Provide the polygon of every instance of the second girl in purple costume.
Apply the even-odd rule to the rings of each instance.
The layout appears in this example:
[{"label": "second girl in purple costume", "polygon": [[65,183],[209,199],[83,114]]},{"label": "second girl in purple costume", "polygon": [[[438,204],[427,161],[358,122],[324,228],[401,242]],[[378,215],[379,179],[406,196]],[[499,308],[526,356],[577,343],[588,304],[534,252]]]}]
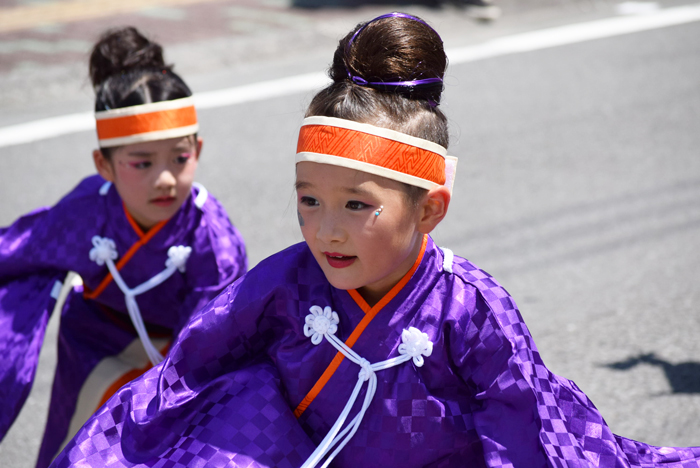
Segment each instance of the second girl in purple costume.
[{"label": "second girl in purple costume", "polygon": [[[102,403],[120,387],[162,359],[170,342],[192,315],[247,270],[244,242],[218,201],[193,181],[202,145],[190,89],[163,61],[161,48],[131,28],[109,32],[95,45],[89,66],[96,93],[95,107],[100,148],[93,153],[99,174],[85,179],[54,207],[36,210],[0,231],[0,425],[0,441],[18,414],[32,385],[47,322],[59,296],[67,297],[62,308],[58,342],[58,359],[47,423],[37,465],[45,468],[62,447]],[[62,284],[68,271],[78,272],[83,285],[72,288]]]}]

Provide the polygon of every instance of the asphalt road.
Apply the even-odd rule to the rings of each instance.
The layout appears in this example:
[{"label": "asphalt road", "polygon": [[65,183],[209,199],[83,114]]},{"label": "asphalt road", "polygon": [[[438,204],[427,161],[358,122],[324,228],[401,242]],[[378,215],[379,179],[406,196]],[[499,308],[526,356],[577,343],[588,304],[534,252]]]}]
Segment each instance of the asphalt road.
[{"label": "asphalt road", "polygon": [[[495,276],[516,299],[547,365],[555,372],[573,380],[592,398],[615,433],[657,445],[700,445],[700,287],[700,61],[700,21],[454,65],[449,70],[443,106],[451,121],[451,153],[461,157],[449,216],[433,235],[438,243],[471,260]],[[246,239],[252,264],[301,238],[293,211],[293,155],[298,127],[311,92],[199,111],[205,146],[198,180],[220,199]],[[379,7],[299,12],[276,2],[285,19],[294,18],[294,27],[239,37],[262,45],[257,54],[230,46],[232,39],[205,37],[190,41],[166,43],[166,52],[195,90],[205,91],[322,70],[330,60],[336,39],[355,22],[387,10]],[[0,226],[39,205],[51,204],[92,171],[90,155],[96,140],[91,132],[83,132],[0,149]],[[71,57],[45,68],[54,87],[34,85],[42,82],[41,66],[9,66],[1,75],[0,125],[8,125],[46,116],[91,109],[91,96],[77,70],[83,65]],[[504,1],[504,18],[491,26],[474,25],[459,10],[404,7],[431,20],[451,48],[524,31],[615,16],[615,2],[559,1],[526,9]],[[31,467],[43,425],[54,357],[56,321],[51,324],[34,390],[21,416],[0,447],[0,466]],[[660,4],[670,8],[683,2],[668,1]]]}]

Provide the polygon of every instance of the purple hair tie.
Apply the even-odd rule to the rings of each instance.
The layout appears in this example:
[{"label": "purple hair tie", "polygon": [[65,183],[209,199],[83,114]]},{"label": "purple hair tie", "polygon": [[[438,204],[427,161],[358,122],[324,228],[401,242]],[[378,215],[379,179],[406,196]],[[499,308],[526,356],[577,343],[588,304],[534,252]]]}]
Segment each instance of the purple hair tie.
[{"label": "purple hair tie", "polygon": [[391,12],[377,17],[365,23],[362,27],[357,30],[351,38],[346,47],[346,50],[349,50],[349,48],[361,31],[365,29],[369,24],[381,19],[395,17],[409,19],[416,21],[423,24],[431,29],[442,40],[438,33],[429,25],[426,22],[419,18],[409,14],[398,12]]},{"label": "purple hair tie", "polygon": [[362,86],[366,86],[370,83],[362,77],[356,76],[351,75],[349,71],[348,70],[348,74],[351,79],[354,83]]},{"label": "purple hair tie", "polygon": [[[442,90],[443,78],[435,77],[415,80],[386,82],[370,82],[362,77],[353,75],[347,67],[347,59],[346,61],[346,69],[349,79],[354,83],[361,86],[367,86],[385,90],[398,88],[402,91],[409,94],[418,88],[426,89],[433,88],[440,91]],[[399,12],[394,12],[381,15],[367,22],[355,32],[346,45],[346,53],[348,52],[352,44],[359,34],[371,23],[381,19],[394,17],[410,19],[422,23],[433,31],[442,40],[438,33],[424,21],[412,15]],[[440,94],[438,92],[436,98],[426,100],[432,108],[438,105]]]}]

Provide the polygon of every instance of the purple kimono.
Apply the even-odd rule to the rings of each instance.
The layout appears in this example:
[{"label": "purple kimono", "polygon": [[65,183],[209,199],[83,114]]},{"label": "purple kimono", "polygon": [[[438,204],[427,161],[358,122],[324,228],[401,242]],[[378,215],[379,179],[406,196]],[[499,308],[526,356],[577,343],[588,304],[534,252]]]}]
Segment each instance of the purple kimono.
[{"label": "purple kimono", "polygon": [[[37,210],[19,219],[11,226],[0,229],[0,422],[0,441],[19,412],[31,388],[48,319],[55,305],[57,294],[68,271],[78,272],[84,284],[71,290],[62,310],[58,341],[58,360],[46,429],[37,466],[47,467],[66,439],[70,425],[77,425],[72,433],[104,402],[99,399],[104,392],[112,392],[150,367],[143,359],[143,347],[127,314],[125,297],[104,264],[100,265],[90,258],[94,235],[111,239],[118,253],[117,268],[124,282],[132,287],[141,284],[164,269],[170,247],[182,245],[192,249],[185,266],[159,285],[136,297],[148,334],[163,352],[194,312],[200,309],[247,270],[247,259],[242,238],[230,222],[222,206],[202,188],[196,188],[173,217],[144,233],[127,213],[115,188],[97,175],[85,179],[54,207]],[[72,420],[81,410],[82,420]]]},{"label": "purple kimono", "polygon": [[[182,332],[165,361],[122,389],[90,419],[54,462],[56,468],[75,466],[108,467],[300,467],[337,420],[358,382],[372,373],[369,364],[412,353],[413,359],[374,372],[375,392],[362,418],[355,418],[370,387],[364,383],[346,421],[358,423],[357,431],[332,462],[331,467],[600,467],[700,467],[700,448],[653,447],[614,435],[592,403],[574,383],[551,373],[544,365],[511,296],[484,271],[438,247],[426,236],[421,256],[403,280],[375,306],[370,308],[356,291],[337,290],[329,284],[305,243],[297,244],[261,262],[194,317]],[[342,356],[327,338],[332,333],[365,360],[359,365]],[[417,354],[405,337],[412,333],[426,337]],[[314,319],[321,311],[327,315],[320,327]]]}]

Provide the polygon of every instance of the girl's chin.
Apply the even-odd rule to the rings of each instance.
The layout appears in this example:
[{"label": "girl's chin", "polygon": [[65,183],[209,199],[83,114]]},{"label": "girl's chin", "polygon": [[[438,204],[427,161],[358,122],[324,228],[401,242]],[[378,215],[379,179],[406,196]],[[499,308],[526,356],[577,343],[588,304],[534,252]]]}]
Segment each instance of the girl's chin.
[{"label": "girl's chin", "polygon": [[335,273],[331,271],[329,275],[328,272],[324,272],[326,278],[329,283],[335,288],[341,290],[350,290],[359,289],[365,286],[361,284],[348,278],[338,278],[337,276],[331,273]]}]

